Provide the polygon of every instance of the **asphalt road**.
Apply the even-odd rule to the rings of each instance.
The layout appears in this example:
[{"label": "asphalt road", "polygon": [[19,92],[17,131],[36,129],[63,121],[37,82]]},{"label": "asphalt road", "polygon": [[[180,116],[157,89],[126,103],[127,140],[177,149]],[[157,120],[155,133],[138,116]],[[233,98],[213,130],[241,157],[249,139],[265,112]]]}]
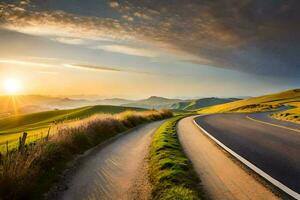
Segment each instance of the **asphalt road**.
[{"label": "asphalt road", "polygon": [[177,126],[178,136],[181,144],[186,154],[192,162],[194,168],[201,181],[201,185],[208,199],[217,200],[276,200],[280,199],[275,195],[266,187],[258,181],[253,176],[243,169],[226,154],[211,140],[193,123],[194,116],[181,119]]},{"label": "asphalt road", "polygon": [[295,123],[287,121],[278,120],[274,118],[270,117],[270,114],[278,112],[279,111],[273,111],[275,112],[270,112],[254,113],[248,114],[248,116],[254,119],[257,119],[262,121],[267,122],[278,125],[288,127],[294,129],[298,129],[300,132],[300,124]]},{"label": "asphalt road", "polygon": [[[248,119],[246,114],[216,114],[214,115],[209,115],[197,117],[195,120],[198,124],[213,136],[238,154],[252,163],[265,172],[291,189],[300,194],[300,133],[298,132],[261,123]],[[251,117],[256,118],[263,119],[263,115],[258,115],[252,114]],[[271,122],[277,123],[275,120]]]}]

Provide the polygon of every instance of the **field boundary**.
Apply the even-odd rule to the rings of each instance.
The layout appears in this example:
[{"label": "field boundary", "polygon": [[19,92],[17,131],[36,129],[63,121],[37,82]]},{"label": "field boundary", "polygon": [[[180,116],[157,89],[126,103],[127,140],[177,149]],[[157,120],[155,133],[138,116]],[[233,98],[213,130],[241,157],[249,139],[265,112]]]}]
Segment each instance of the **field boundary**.
[{"label": "field boundary", "polygon": [[282,183],[275,179],[253,164],[241,156],[239,155],[224,144],[214,137],[198,124],[196,122],[194,117],[193,122],[203,133],[204,133],[220,146],[237,159],[248,167],[259,175],[264,178],[278,188],[292,197],[296,199],[300,199],[300,194],[299,194],[286,186]]}]

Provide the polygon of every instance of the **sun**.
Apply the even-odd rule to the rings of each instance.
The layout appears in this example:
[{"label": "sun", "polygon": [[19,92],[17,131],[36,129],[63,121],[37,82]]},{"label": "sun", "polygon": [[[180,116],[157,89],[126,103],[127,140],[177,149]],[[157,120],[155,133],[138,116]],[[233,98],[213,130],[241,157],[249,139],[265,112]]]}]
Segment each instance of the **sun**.
[{"label": "sun", "polygon": [[22,86],[20,80],[13,78],[9,78],[4,81],[4,88],[7,94],[11,95],[15,95],[19,93],[20,91],[21,93]]}]

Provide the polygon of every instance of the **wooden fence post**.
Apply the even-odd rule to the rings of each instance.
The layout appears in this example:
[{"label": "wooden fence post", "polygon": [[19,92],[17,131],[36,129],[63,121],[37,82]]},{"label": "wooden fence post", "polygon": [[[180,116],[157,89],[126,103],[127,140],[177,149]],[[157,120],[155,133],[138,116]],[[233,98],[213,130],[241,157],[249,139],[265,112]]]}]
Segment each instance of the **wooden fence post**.
[{"label": "wooden fence post", "polygon": [[7,151],[9,151],[8,142],[7,140],[6,143],[6,150],[7,156],[9,152]]},{"label": "wooden fence post", "polygon": [[46,137],[46,141],[50,140],[49,139],[51,129],[52,125],[51,124],[48,130],[47,136]]},{"label": "wooden fence post", "polygon": [[19,141],[20,144],[19,145],[19,151],[23,154],[25,151],[25,145],[27,136],[27,132],[24,132],[22,138],[20,136]]},{"label": "wooden fence post", "polygon": [[19,140],[18,150],[20,151],[21,149],[21,142],[22,140],[20,135]]}]

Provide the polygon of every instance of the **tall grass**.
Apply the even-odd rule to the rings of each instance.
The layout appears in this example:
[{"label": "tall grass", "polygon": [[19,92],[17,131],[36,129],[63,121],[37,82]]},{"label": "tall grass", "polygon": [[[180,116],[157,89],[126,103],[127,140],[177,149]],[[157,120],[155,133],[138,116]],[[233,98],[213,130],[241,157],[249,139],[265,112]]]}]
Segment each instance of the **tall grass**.
[{"label": "tall grass", "polygon": [[166,118],[171,117],[172,113],[167,110],[162,110],[156,111],[142,111],[144,112],[128,111],[114,115],[108,114],[101,114],[60,127],[55,135],[51,137],[47,141],[42,140],[35,144],[26,146],[26,152],[22,154],[17,151],[12,152],[0,159],[0,199],[37,199],[41,198],[41,194],[44,192],[57,180],[59,172],[66,167],[66,163],[72,159],[77,154],[81,153],[90,148],[114,136],[119,133],[143,123]]}]

